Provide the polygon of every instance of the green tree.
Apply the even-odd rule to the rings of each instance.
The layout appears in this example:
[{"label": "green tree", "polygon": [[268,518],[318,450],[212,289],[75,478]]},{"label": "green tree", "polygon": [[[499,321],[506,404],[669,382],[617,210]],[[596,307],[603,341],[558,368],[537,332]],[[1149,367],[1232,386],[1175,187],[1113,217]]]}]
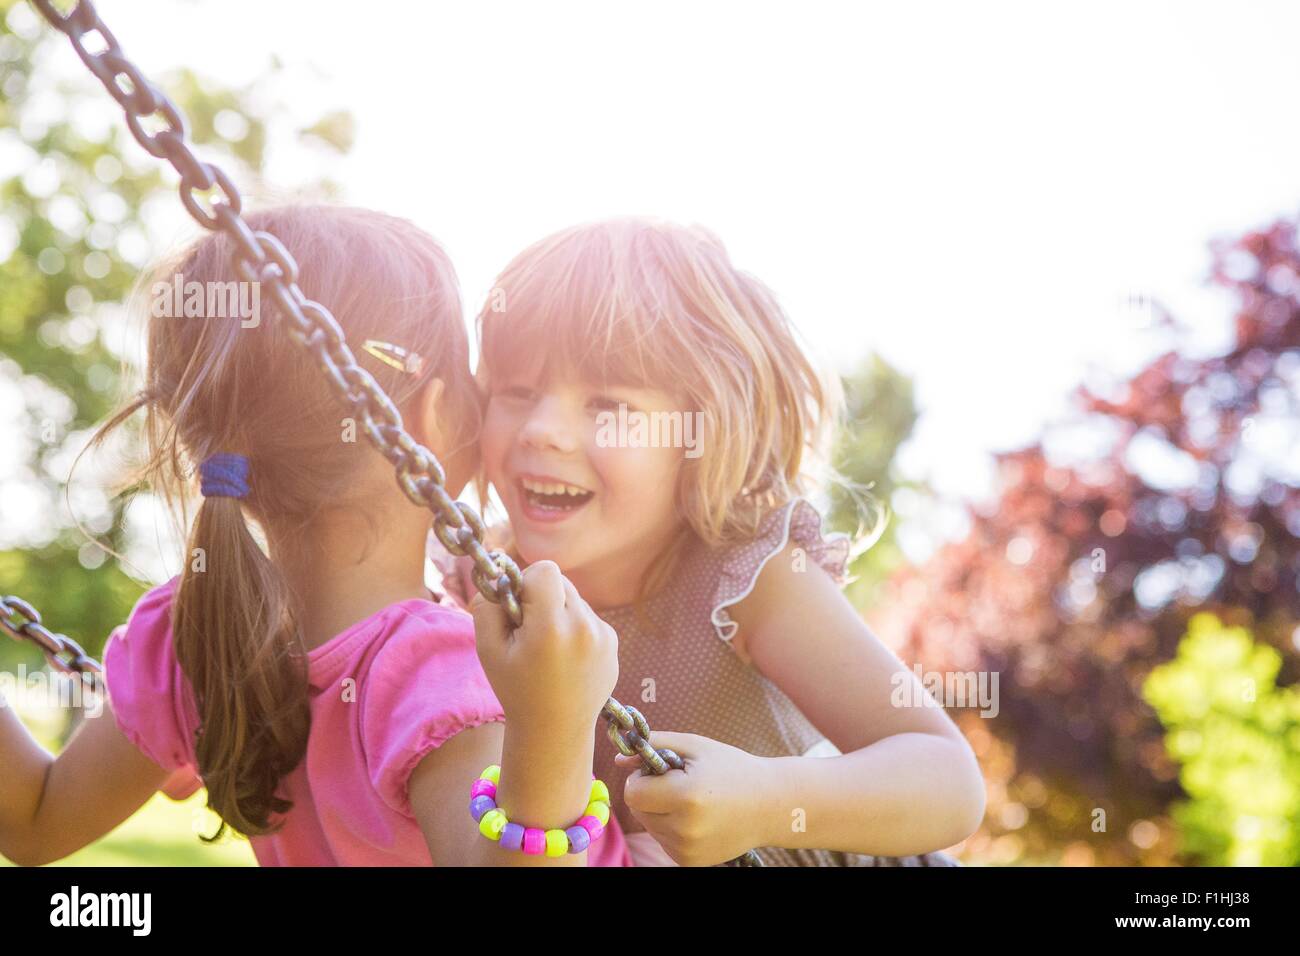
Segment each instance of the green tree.
[{"label": "green tree", "polygon": [[[904,559],[896,540],[896,527],[887,504],[900,484],[892,466],[898,450],[911,433],[918,416],[911,380],[874,353],[866,358],[858,369],[844,378],[845,422],[835,443],[833,465],[851,486],[833,485],[828,525],[834,530],[846,532],[860,541],[860,550],[849,567],[853,579],[845,593],[854,605],[863,611],[873,605],[881,585]],[[875,533],[880,537],[867,547]],[[879,522],[884,531],[873,530]]]},{"label": "green tree", "polygon": [[1165,728],[1139,692],[1150,669],[1173,658],[1193,615],[1207,610],[1248,631],[1281,657],[1277,681],[1284,688],[1300,681],[1300,648],[1294,638],[1300,617],[1300,480],[1291,455],[1300,434],[1300,315],[1294,292],[1300,271],[1300,226],[1290,217],[1211,245],[1210,280],[1226,292],[1225,344],[1216,354],[1192,347],[1189,327],[1153,303],[1170,348],[1121,380],[1080,385],[1070,414],[1049,424],[1033,444],[996,453],[996,499],[967,507],[968,529],[964,539],[947,543],[919,567],[901,569],[890,582],[888,610],[902,657],[936,671],[982,671],[1000,675],[998,715],[986,718],[973,709],[954,709],[953,716],[973,744],[988,782],[989,805],[984,824],[966,848],[989,859],[1129,865],[1168,865],[1178,853],[1178,831],[1165,810],[1181,796],[1178,766],[1164,746]]},{"label": "green tree", "polygon": [[[126,301],[142,267],[154,255],[150,235],[152,203],[175,203],[176,174],[145,153],[127,133],[119,107],[87,72],[70,85],[54,82],[50,68],[57,57],[76,63],[67,39],[49,28],[25,1],[0,0],[0,156],[17,160],[0,166],[0,425],[5,453],[0,469],[0,592],[20,594],[42,611],[48,623],[98,653],[111,628],[122,622],[145,585],[87,538],[88,532],[118,555],[127,550],[126,499],[112,495],[109,463],[84,458],[68,488],[71,462],[124,391],[123,365],[134,358],[125,329]],[[247,88],[226,89],[187,70],[153,79],[185,112],[199,156],[220,163],[246,194],[259,191],[269,129],[285,111],[278,103],[256,109],[254,96],[279,67],[275,63]],[[344,152],[351,144],[351,123],[347,114],[330,113],[317,121],[292,125],[302,141]],[[36,650],[5,641],[0,647],[0,666],[41,663]],[[329,196],[338,190],[326,181],[306,191]],[[130,55],[130,37],[119,37]]]},{"label": "green tree", "polygon": [[1175,659],[1154,669],[1143,684],[1143,697],[1155,710],[1166,729],[1165,748],[1181,766],[1179,780],[1189,799],[1177,801],[1171,813],[1179,826],[1183,852],[1199,865],[1290,866],[1300,864],[1300,689],[1276,686],[1282,656],[1273,648],[1256,642],[1247,628],[1227,626],[1214,614],[1202,613],[1192,617]]}]

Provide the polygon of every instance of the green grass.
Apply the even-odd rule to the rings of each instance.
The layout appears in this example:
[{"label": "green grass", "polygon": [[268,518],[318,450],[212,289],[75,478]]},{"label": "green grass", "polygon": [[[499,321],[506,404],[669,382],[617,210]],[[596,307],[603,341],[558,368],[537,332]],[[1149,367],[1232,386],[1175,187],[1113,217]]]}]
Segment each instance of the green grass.
[{"label": "green grass", "polygon": [[[224,837],[218,844],[208,845],[200,841],[199,833],[210,834],[216,831],[216,817],[205,808],[206,792],[201,790],[183,801],[175,802],[159,792],[129,819],[103,838],[51,866],[256,866],[250,844],[245,839]],[[0,857],[0,866],[12,866]]]}]

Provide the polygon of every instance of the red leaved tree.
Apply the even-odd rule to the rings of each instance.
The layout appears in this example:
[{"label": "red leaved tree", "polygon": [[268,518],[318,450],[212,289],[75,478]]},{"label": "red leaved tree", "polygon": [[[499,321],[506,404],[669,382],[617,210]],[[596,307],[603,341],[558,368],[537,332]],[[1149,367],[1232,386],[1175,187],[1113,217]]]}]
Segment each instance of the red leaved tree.
[{"label": "red leaved tree", "polygon": [[1139,693],[1152,667],[1172,657],[1192,613],[1213,609],[1231,623],[1245,624],[1284,655],[1280,685],[1300,680],[1300,472],[1295,441],[1300,401],[1300,258],[1294,222],[1282,221],[1215,248],[1212,280],[1228,289],[1237,305],[1232,346],[1217,357],[1193,358],[1175,351],[1160,356],[1112,393],[1081,386],[1076,393],[1079,422],[1114,437],[1108,451],[1087,461],[1061,462],[1050,441],[998,456],[999,490],[995,508],[971,510],[971,532],[920,567],[902,570],[889,584],[887,611],[877,624],[905,661],[935,671],[997,671],[1000,713],[987,720],[971,709],[951,711],[978,750],[990,789],[987,822],[966,847],[976,860],[1113,864],[1174,862],[1176,845],[1164,808],[1178,795],[1177,770],[1162,745],[1163,728]]}]

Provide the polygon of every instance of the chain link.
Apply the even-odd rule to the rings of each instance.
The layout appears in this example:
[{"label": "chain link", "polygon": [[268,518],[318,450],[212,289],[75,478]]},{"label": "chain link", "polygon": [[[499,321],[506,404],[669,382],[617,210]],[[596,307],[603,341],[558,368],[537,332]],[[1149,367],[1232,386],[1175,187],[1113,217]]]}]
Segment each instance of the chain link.
[{"label": "chain link", "polygon": [[43,623],[40,613],[25,601],[15,596],[0,597],[0,629],[16,640],[26,640],[36,644],[59,672],[81,676],[97,693],[101,688],[102,669],[99,663],[85,654],[79,644],[65,635],[50,631]]},{"label": "chain link", "polygon": [[[30,0],[49,23],[68,37],[79,57],[123,109],[131,135],[152,156],[165,160],[180,174],[180,198],[187,211],[203,229],[223,232],[233,243],[232,266],[245,281],[258,282],[280,308],[292,338],[310,352],[338,400],[353,412],[365,436],[394,467],[398,483],[410,500],[431,510],[435,536],[451,554],[473,559],[472,581],[485,598],[502,606],[516,627],[522,622],[522,575],[517,565],[503,550],[485,548],[483,521],[471,507],[452,498],[444,488],[444,472],[434,455],[405,430],[399,410],[371,375],[358,364],[336,319],[324,305],[307,299],[297,284],[298,263],[273,234],[252,230],[242,217],[242,196],[221,168],[198,159],[187,145],[187,126],[182,112],[128,58],[89,0],[80,0],[70,14],[62,15],[51,0]],[[667,749],[657,751],[649,745],[650,728],[640,713],[609,698],[603,710],[610,738],[624,755],[639,754],[646,772],[659,775],[684,766],[679,756]],[[37,642],[51,654],[75,650],[75,660],[97,666],[70,639],[47,632],[36,618],[14,632],[2,621],[5,630]],[[762,865],[752,851],[727,865]],[[166,125],[154,132],[147,131],[144,120],[157,116]],[[86,37],[98,36],[104,49],[97,53],[87,49]],[[196,195],[215,190],[222,196],[203,202]],[[33,609],[12,598],[21,614]],[[45,639],[58,645],[56,653]],[[120,85],[124,76],[130,89]]]}]

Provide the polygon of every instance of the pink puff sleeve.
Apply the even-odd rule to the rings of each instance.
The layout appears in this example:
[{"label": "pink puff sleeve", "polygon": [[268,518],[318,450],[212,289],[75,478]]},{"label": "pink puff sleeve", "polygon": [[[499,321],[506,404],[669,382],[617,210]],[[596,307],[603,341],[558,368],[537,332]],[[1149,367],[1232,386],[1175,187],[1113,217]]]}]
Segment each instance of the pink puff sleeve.
[{"label": "pink puff sleeve", "polygon": [[504,712],[482,670],[476,652],[472,618],[460,610],[430,605],[409,613],[379,651],[369,669],[362,696],[361,736],[370,781],[387,804],[402,814],[412,816],[408,790],[409,779],[416,766],[429,753],[458,732],[487,723],[504,720]]},{"label": "pink puff sleeve", "polygon": [[193,738],[198,722],[189,689],[174,653],[169,611],[177,581],[173,581],[147,592],[136,605],[125,627],[116,630],[107,643],[104,656],[105,677],[111,709],[118,726],[140,751],[164,769],[175,770],[194,763]]}]

